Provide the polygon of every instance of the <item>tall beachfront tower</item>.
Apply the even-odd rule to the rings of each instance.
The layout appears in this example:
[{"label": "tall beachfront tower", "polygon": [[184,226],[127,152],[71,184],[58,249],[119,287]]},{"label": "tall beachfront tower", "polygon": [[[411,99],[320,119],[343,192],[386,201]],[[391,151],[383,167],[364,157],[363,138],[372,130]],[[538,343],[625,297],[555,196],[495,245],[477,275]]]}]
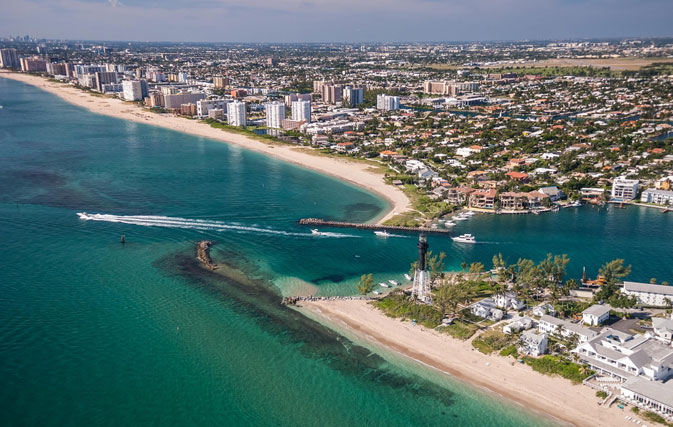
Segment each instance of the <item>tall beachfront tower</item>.
[{"label": "tall beachfront tower", "polygon": [[416,270],[414,274],[414,279],[412,289],[412,296],[415,296],[418,300],[427,304],[432,304],[432,296],[430,286],[430,278],[426,266],[426,257],[428,246],[426,234],[421,234],[419,237],[419,241],[417,246],[419,251],[419,256]]}]

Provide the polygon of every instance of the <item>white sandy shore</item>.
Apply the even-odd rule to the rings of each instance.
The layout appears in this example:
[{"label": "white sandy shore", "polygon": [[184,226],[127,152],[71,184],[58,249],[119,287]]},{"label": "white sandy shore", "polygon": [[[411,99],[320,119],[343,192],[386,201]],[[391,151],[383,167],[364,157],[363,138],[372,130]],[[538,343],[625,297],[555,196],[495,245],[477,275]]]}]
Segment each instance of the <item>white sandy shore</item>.
[{"label": "white sandy shore", "polygon": [[90,95],[83,91],[68,85],[53,82],[41,77],[18,73],[0,72],[0,77],[16,80],[35,86],[58,96],[68,102],[100,114],[157,126],[237,145],[315,170],[352,183],[372,191],[385,198],[392,207],[378,222],[383,222],[394,215],[408,210],[411,206],[409,200],[401,190],[384,182],[383,175],[372,171],[371,167],[367,164],[331,157],[312,154],[311,149],[294,147],[282,144],[269,144],[255,140],[244,135],[213,128],[206,124],[169,114],[157,114],[149,112],[139,106],[115,98]]},{"label": "white sandy shore", "polygon": [[598,405],[599,400],[595,395],[595,391],[585,386],[571,384],[567,379],[539,374],[526,365],[515,362],[512,358],[495,355],[487,356],[474,349],[471,344],[420,326],[413,326],[409,323],[390,318],[364,301],[352,300],[336,300],[332,301],[301,301],[300,310],[328,325],[343,330],[342,326],[362,340],[403,355],[418,362],[428,365],[477,386],[486,388],[508,399],[519,403],[525,408],[550,415],[564,422],[579,426],[611,426],[634,425],[624,419],[626,415],[635,415],[630,411],[621,410],[615,406],[609,408]]}]

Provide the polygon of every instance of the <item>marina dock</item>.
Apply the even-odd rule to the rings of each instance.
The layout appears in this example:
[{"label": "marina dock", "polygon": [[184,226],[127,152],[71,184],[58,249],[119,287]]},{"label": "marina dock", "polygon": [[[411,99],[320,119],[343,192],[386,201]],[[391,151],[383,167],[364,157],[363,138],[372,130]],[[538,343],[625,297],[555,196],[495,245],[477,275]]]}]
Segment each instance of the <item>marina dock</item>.
[{"label": "marina dock", "polygon": [[446,229],[419,227],[391,226],[373,224],[353,223],[348,222],[332,221],[315,218],[305,218],[298,221],[299,225],[314,226],[322,226],[342,228],[351,228],[378,231],[394,231],[418,233],[418,232],[442,234],[448,234],[452,230]]}]

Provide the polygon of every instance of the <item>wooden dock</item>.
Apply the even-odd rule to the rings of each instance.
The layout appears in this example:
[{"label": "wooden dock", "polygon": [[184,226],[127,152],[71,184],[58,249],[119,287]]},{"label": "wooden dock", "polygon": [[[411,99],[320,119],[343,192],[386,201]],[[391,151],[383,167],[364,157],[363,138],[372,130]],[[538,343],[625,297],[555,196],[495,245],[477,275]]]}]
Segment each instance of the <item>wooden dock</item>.
[{"label": "wooden dock", "polygon": [[335,221],[331,221],[317,218],[305,218],[298,221],[300,225],[313,226],[323,226],[341,228],[350,228],[380,231],[393,231],[417,233],[421,232],[426,233],[447,234],[451,232],[451,229],[446,229],[419,227],[392,226],[372,224],[355,223]]}]

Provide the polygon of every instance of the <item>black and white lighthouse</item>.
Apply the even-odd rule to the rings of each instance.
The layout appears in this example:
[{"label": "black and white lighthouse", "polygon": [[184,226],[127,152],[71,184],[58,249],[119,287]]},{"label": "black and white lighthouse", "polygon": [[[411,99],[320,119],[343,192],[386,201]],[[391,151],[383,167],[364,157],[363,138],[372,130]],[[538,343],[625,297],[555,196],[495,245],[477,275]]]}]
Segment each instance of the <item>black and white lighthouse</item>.
[{"label": "black and white lighthouse", "polygon": [[426,260],[427,250],[429,246],[427,242],[427,238],[425,234],[421,234],[419,237],[418,248],[418,258],[417,267],[414,275],[414,279],[412,289],[412,296],[416,297],[418,301],[428,304],[432,304],[432,296],[430,286],[429,274],[426,267]]}]

